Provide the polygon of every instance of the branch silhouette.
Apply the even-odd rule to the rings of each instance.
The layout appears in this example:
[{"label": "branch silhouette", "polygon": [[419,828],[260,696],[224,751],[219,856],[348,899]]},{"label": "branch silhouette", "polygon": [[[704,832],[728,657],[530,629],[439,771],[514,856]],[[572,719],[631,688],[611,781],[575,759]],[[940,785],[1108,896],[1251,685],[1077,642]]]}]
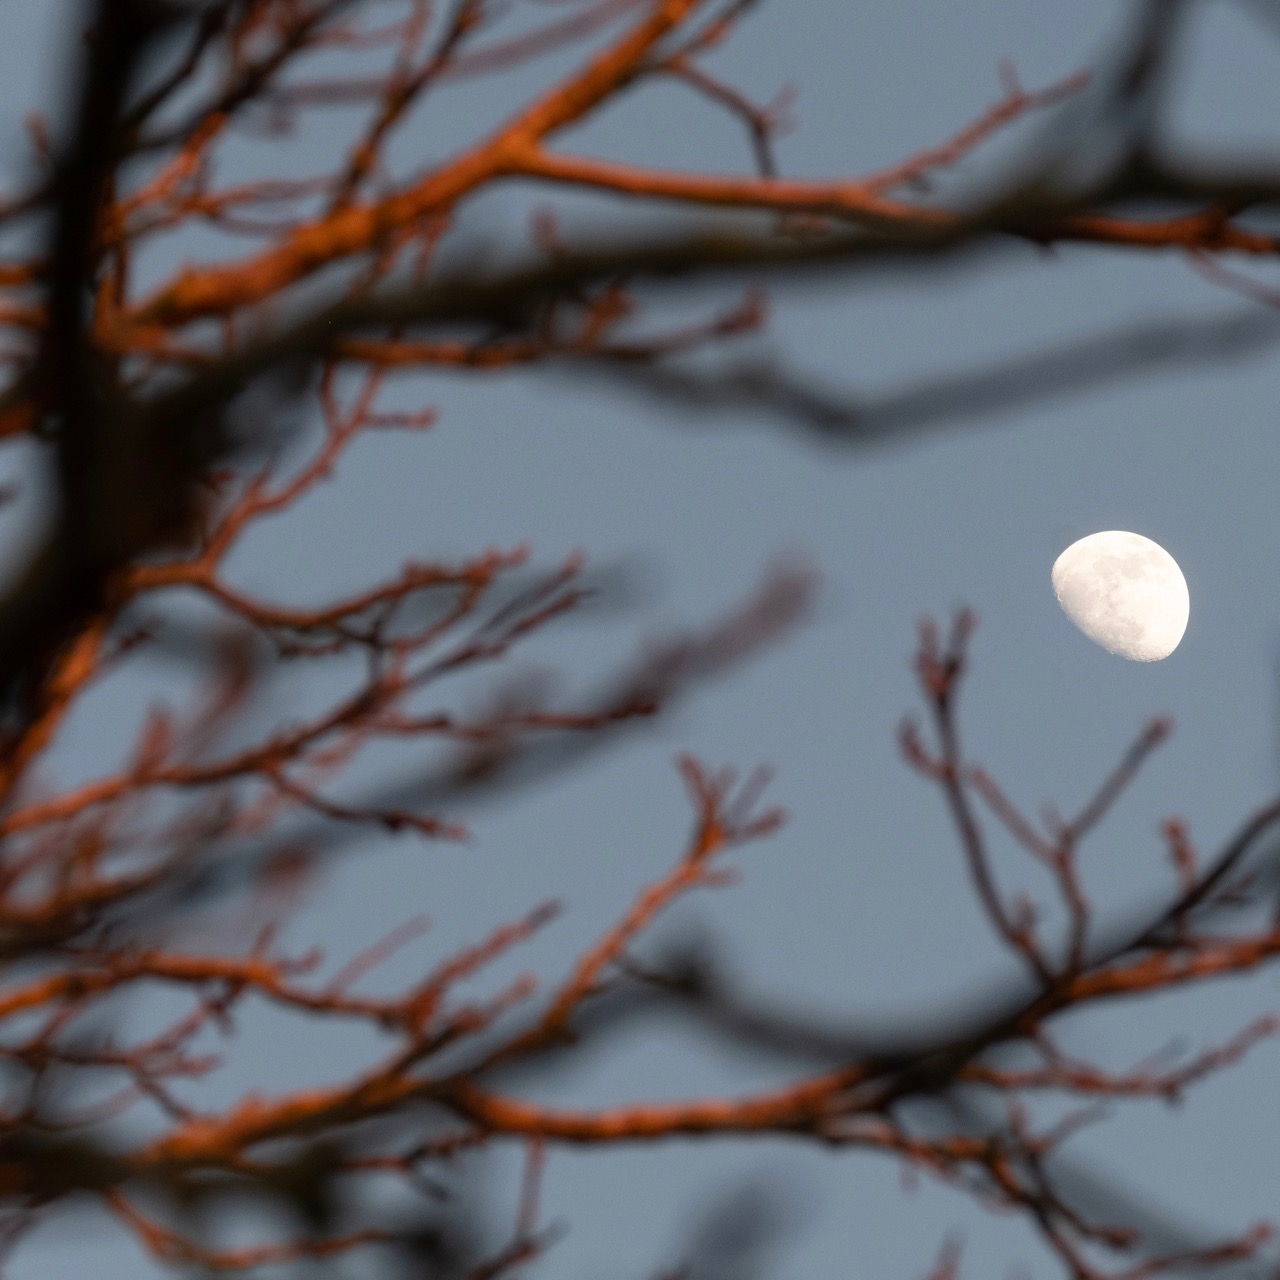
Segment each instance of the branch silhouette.
[{"label": "branch silhouette", "polygon": [[[1065,1053],[1055,1028],[1077,1012],[1248,973],[1280,957],[1271,904],[1280,802],[1264,804],[1207,863],[1177,821],[1164,831],[1177,885],[1157,903],[1118,923],[1090,905],[1076,853],[1168,729],[1153,722],[1073,822],[1036,826],[964,750],[957,712],[974,618],[923,627],[915,665],[931,727],[903,726],[902,751],[947,805],[976,898],[1011,966],[965,1008],[895,1028],[844,1028],[742,1001],[706,953],[647,957],[651,930],[686,895],[728,886],[735,849],[774,833],[784,815],[762,799],[769,777],[680,760],[693,825],[686,845],[543,994],[527,977],[486,989],[490,968],[555,920],[546,903],[375,995],[366,980],[425,926],[401,919],[325,977],[319,951],[291,952],[279,931],[305,880],[326,859],[388,833],[424,843],[459,839],[464,807],[557,776],[792,630],[813,596],[813,573],[782,565],[736,610],[619,663],[600,687],[569,697],[515,667],[529,640],[581,610],[591,586],[580,556],[546,568],[523,546],[406,562],[374,580],[301,604],[248,590],[229,568],[255,529],[303,505],[371,433],[429,430],[434,407],[388,408],[394,374],[482,376],[517,367],[646,394],[688,410],[766,413],[826,441],[869,446],[1127,378],[1254,355],[1278,337],[1273,309],[1156,321],[868,395],[836,393],[765,359],[716,365],[721,345],[764,328],[768,281],[852,282],[857,272],[989,268],[1028,246],[1102,245],[1117,253],[1181,252],[1215,284],[1270,301],[1224,258],[1274,258],[1280,167],[1177,156],[1161,145],[1173,62],[1189,34],[1190,0],[1148,0],[1095,69],[1027,90],[1006,67],[998,99],[938,142],[873,174],[788,177],[778,140],[786,96],[762,105],[718,76],[708,61],[754,7],[745,0],[581,0],[519,28],[509,6],[418,0],[103,0],[90,8],[69,126],[56,142],[35,122],[30,180],[0,204],[14,254],[0,265],[0,447],[27,446],[49,464],[52,519],[0,602],[0,1251],[89,1198],[165,1268],[237,1271],[369,1257],[368,1266],[476,1280],[519,1273],[553,1247],[539,1191],[557,1149],[784,1135],[934,1176],[1024,1220],[1072,1280],[1273,1265],[1262,1226],[1202,1236],[1067,1162],[1063,1148],[1097,1101],[1175,1100],[1277,1031],[1265,1018],[1196,1056],[1118,1069]],[[529,1084],[637,1017],[678,1009],[702,1030],[789,1063],[787,1082],[752,1094],[558,1108],[534,1101]],[[674,82],[742,127],[754,168],[744,173],[647,168],[566,149],[574,129],[654,82]],[[351,1027],[372,1047],[355,1071],[214,1106],[202,1085],[243,1009],[256,1002],[276,1016]],[[49,768],[94,689],[179,650],[190,700],[104,734],[102,772],[63,786]],[[500,78],[505,115],[439,161],[402,161],[399,147],[426,97],[480,74]],[[689,1277],[760,1273],[769,1239],[768,1202],[747,1191],[711,1214],[686,1251]],[[520,233],[480,236],[473,198],[501,188],[605,194],[629,215],[571,227],[533,209]],[[351,128],[327,172],[294,178],[235,154],[246,132],[286,146],[290,128],[335,108]],[[459,1158],[506,1144],[524,1148],[523,1184],[505,1229],[495,1235]],[[1050,874],[1066,925],[1057,931],[995,873],[986,833],[992,823]],[[247,945],[196,947],[191,919],[230,902]],[[694,282],[747,290],[691,323],[666,309]],[[143,1036],[119,1013],[157,989],[183,1010]],[[294,671],[314,674],[315,699],[273,718],[268,693]],[[226,1245],[247,1197],[278,1215],[254,1243]],[[403,752],[373,792],[349,784],[355,764],[373,749]],[[1020,127],[1014,160],[967,177],[988,141]],[[417,1206],[396,1220],[359,1190],[393,1181]],[[532,92],[534,61],[550,51],[563,59]],[[963,1259],[946,1244],[934,1275],[955,1277]],[[1062,1123],[1040,1124],[1035,1100],[1068,1108]],[[457,676],[485,695],[459,703]]]}]

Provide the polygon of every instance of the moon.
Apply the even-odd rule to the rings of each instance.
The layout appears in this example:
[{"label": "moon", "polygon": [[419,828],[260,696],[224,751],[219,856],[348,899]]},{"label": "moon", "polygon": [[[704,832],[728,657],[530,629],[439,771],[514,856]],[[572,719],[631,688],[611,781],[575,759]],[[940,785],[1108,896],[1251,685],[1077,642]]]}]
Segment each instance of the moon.
[{"label": "moon", "polygon": [[1084,634],[1110,652],[1132,661],[1151,662],[1167,658],[1179,645],[1189,620],[1189,594],[1185,578],[1173,557],[1157,543],[1136,533],[1112,530],[1095,533],[1073,543],[1055,560],[1051,575],[1054,592],[1065,614]]}]

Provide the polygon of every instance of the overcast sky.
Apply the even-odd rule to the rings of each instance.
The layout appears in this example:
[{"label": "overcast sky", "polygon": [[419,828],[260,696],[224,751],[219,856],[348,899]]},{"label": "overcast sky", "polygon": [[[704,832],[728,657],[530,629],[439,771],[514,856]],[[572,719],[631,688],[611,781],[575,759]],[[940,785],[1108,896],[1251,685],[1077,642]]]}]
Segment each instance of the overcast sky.
[{"label": "overcast sky", "polygon": [[[700,416],[569,374],[423,379],[402,394],[441,411],[432,433],[369,439],[307,508],[263,532],[234,565],[240,582],[302,598],[353,584],[404,560],[528,542],[546,566],[578,547],[633,585],[622,606],[546,635],[533,651],[579,674],[608,670],[646,639],[731,607],[781,554],[813,562],[824,582],[814,617],[784,644],[703,690],[666,720],[551,782],[462,814],[474,832],[466,848],[371,842],[337,867],[290,929],[291,942],[354,952],[404,916],[426,911],[436,928],[387,972],[403,977],[547,897],[564,898],[567,915],[517,962],[551,978],[677,856],[689,816],[672,760],[685,749],[712,763],[774,764],[772,795],[792,816],[780,836],[741,853],[742,883],[678,910],[658,938],[698,923],[720,938],[748,990],[849,1027],[920,1018],[1001,980],[1012,967],[987,934],[939,799],[899,759],[894,727],[918,702],[909,667],[917,618],[968,602],[982,616],[961,711],[969,747],[1026,806],[1079,804],[1151,714],[1172,712],[1179,729],[1083,854],[1094,900],[1119,912],[1171,888],[1156,824],[1176,812],[1209,849],[1276,788],[1280,605],[1277,601],[1280,328],[1201,279],[1176,255],[1017,247],[949,269],[841,277],[776,290],[766,349],[838,397],[894,408],[919,426],[870,447],[834,446],[750,407]],[[779,146],[784,173],[845,176],[887,164],[944,137],[999,96],[997,62],[1008,57],[1033,88],[1098,61],[1124,8],[1102,0],[775,0],[760,7],[716,60],[717,70],[760,98],[794,84],[796,128]],[[795,1227],[771,1260],[778,1278],[923,1275],[948,1231],[966,1233],[966,1275],[1057,1274],[1020,1222],[983,1217],[961,1193],[929,1183],[907,1192],[892,1163],[775,1139],[551,1155],[545,1213],[570,1227],[542,1274],[644,1277],[679,1261],[699,1210],[746,1179],[779,1184]],[[1078,1138],[1072,1153],[1119,1183],[1142,1187],[1181,1221],[1226,1233],[1278,1212],[1280,1047],[1265,1046],[1175,1110],[1139,1103]],[[1181,648],[1161,664],[1126,663],[1090,643],[1060,614],[1048,582],[1054,557],[1080,535],[1115,527],[1154,537],[1177,558],[1191,588],[1191,620]],[[1176,85],[1175,127],[1184,140],[1268,154],[1280,112],[1280,32],[1246,4],[1203,4]],[[1200,350],[1132,376],[1032,401],[975,403],[966,414],[910,416],[911,394],[954,376],[1084,344],[1089,367],[1131,332],[1218,320],[1239,324],[1250,340],[1238,359]],[[742,1089],[776,1077],[776,1066],[699,1048],[679,1031],[644,1024],[572,1075],[539,1083],[540,1096],[586,1104]],[[644,163],[745,169],[750,154],[735,129],[676,88],[639,94],[583,131],[575,146]],[[1276,978],[1265,976],[1072,1023],[1068,1041],[1122,1067],[1184,1035],[1196,1046],[1277,1005]],[[0,0],[6,23],[0,54],[0,159],[18,155],[24,112],[51,99],[64,69],[56,44],[68,5]],[[342,1071],[343,1047],[247,1020],[240,1056],[213,1088],[228,1097]],[[132,1245],[86,1222],[82,1231],[44,1232],[16,1260],[14,1280],[148,1275]],[[477,86],[447,97],[406,149],[443,155],[486,92]],[[67,769],[84,768],[105,727],[141,685],[103,695],[63,749]],[[514,190],[485,201],[475,215],[482,231],[508,226],[524,195]],[[294,143],[299,168],[318,167],[326,141],[312,135]],[[1009,876],[1035,880],[1008,850]]]}]

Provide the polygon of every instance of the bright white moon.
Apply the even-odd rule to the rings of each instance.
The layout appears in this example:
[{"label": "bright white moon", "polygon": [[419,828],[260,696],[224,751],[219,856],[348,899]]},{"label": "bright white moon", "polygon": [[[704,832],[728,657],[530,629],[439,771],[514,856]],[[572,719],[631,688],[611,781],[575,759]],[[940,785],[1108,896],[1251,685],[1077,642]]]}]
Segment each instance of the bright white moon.
[{"label": "bright white moon", "polygon": [[1082,538],[1063,551],[1052,567],[1052,585],[1057,598],[1066,615],[1083,633],[1110,652],[1132,660],[1148,662],[1164,659],[1178,647],[1189,619],[1189,594],[1184,576],[1172,556],[1154,541],[1132,532],[1104,531]]}]

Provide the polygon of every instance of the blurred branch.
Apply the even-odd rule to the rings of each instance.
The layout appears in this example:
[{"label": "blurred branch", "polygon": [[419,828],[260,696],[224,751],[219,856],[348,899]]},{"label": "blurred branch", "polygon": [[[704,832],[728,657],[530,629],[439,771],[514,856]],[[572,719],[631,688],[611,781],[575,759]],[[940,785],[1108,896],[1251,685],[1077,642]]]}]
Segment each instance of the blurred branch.
[{"label": "blurred branch", "polygon": [[884,444],[963,422],[989,422],[993,416],[1121,381],[1168,371],[1185,371],[1248,358],[1270,349],[1280,338],[1280,320],[1253,307],[1204,319],[1176,319],[1131,326],[973,369],[910,381],[898,389],[871,395],[840,393],[819,386],[816,380],[772,362],[740,363],[708,373],[676,366],[594,362],[588,370],[691,414],[767,417],[811,434],[820,441],[857,447]]}]

